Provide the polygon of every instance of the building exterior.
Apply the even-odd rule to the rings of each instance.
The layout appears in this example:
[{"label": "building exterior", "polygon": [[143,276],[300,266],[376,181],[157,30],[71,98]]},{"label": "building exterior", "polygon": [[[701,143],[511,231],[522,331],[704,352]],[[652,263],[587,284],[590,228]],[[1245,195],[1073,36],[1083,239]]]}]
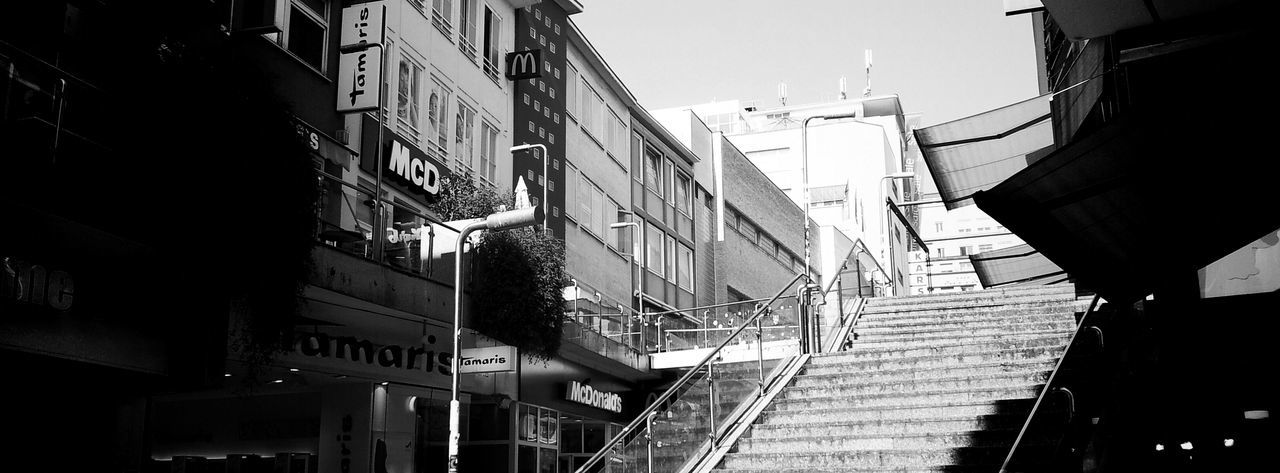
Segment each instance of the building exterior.
[{"label": "building exterior", "polygon": [[[711,295],[699,292],[699,305],[722,304],[768,298],[797,274],[805,272],[804,210],[799,206],[721,132],[714,132],[691,110],[672,109],[654,112],[654,116],[689,149],[703,158],[695,163],[692,175],[695,187],[694,219],[708,230],[696,229],[697,244],[710,250],[712,257],[702,259],[712,267],[705,269],[702,262],[696,266],[708,276],[699,275],[697,280],[703,289],[709,286],[714,289]],[[824,251],[823,228],[810,219],[810,251],[811,275],[820,284],[829,258]],[[732,327],[737,321],[732,307],[728,311],[708,313],[717,319],[702,321],[709,327]],[[794,314],[787,314],[772,322],[780,330],[793,330],[789,335],[796,335]],[[737,308],[738,313],[751,310],[751,303]]]},{"label": "building exterior", "polygon": [[[769,297],[805,267],[804,212],[733,142],[687,111],[676,126],[645,111],[569,18],[584,8],[575,0],[193,1],[130,5],[73,1],[23,5],[0,21],[4,139],[13,174],[25,179],[0,193],[0,205],[24,230],[2,239],[0,366],[45,389],[15,392],[4,413],[32,430],[6,434],[3,452],[51,458],[66,456],[44,439],[65,438],[85,448],[67,467],[129,471],[217,469],[333,472],[432,471],[446,465],[452,380],[459,378],[461,462],[473,471],[570,471],[644,407],[645,397],[673,375],[649,369],[648,353],[687,346],[666,330],[733,325],[726,310],[714,321],[690,308]],[[565,344],[546,362],[530,360],[473,328],[479,315],[464,296],[460,354],[453,351],[453,269],[471,262],[453,251],[461,227],[430,212],[446,177],[508,195],[522,192],[548,209],[547,231],[565,240],[567,273]],[[225,75],[244,74],[264,90],[261,104],[279,104],[282,128],[244,103],[200,103],[209,119],[154,119],[171,101],[133,110],[131,79],[108,52],[181,62],[184,54],[227,57]],[[267,357],[247,343],[263,313],[249,298],[224,295],[220,284],[287,272],[273,265],[291,233],[304,233],[295,309],[271,312],[289,338]],[[183,42],[127,43],[111,26],[152,7],[159,18],[136,17],[174,26]],[[538,75],[513,80],[508,74],[524,52],[536,51]],[[824,248],[817,223],[812,221],[812,273],[821,278]],[[190,144],[178,127],[188,120],[219,131]],[[65,407],[83,404],[84,382],[95,386],[94,413]],[[184,238],[160,238],[194,221],[204,229]],[[174,148],[198,158],[169,163]],[[167,144],[164,153],[141,150],[152,141]],[[240,123],[262,124],[259,130],[213,126]],[[278,167],[296,153],[302,168]],[[143,137],[139,123],[164,131]],[[454,358],[463,358],[464,373],[452,373]],[[796,320],[772,320],[783,329]]]},{"label": "building exterior", "polygon": [[[948,211],[940,202],[918,206],[921,226],[917,229],[929,250],[928,259],[921,249],[910,252],[910,278],[911,294],[922,294],[938,292],[969,291],[983,289],[968,256],[1022,244],[1022,240],[973,205]],[[923,201],[937,200],[937,193],[924,194]]]},{"label": "building exterior", "polygon": [[[821,103],[763,108],[732,101],[682,107],[704,118],[710,128],[725,131],[729,140],[798,205],[804,202],[801,169],[802,125],[807,118],[838,114],[854,114],[855,118],[843,120],[812,120],[807,127],[810,206],[811,217],[820,224],[835,226],[851,239],[864,241],[888,269],[890,241],[897,256],[895,274],[900,294],[907,291],[906,251],[912,238],[900,218],[891,218],[887,206],[878,204],[886,193],[899,203],[914,196],[909,180],[881,178],[907,169],[907,122],[896,95]],[[887,238],[885,228],[893,229]]]}]

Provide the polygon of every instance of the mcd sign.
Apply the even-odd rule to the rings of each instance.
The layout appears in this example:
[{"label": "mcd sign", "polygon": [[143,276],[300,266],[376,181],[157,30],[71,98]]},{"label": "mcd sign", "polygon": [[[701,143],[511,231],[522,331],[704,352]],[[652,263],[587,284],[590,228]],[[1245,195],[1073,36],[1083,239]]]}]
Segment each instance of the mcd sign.
[{"label": "mcd sign", "polygon": [[541,77],[541,66],[542,62],[540,49],[535,49],[508,53],[506,56],[506,77],[510,80],[520,80]]}]

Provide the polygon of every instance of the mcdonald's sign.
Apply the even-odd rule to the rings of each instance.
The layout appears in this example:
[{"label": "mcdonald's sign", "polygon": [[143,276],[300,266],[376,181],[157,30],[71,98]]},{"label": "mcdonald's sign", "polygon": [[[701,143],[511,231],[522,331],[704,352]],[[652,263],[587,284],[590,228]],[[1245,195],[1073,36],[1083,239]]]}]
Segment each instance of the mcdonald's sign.
[{"label": "mcdonald's sign", "polygon": [[513,52],[506,54],[506,77],[510,80],[520,80],[541,77],[541,66],[542,62],[540,49],[529,50]]}]

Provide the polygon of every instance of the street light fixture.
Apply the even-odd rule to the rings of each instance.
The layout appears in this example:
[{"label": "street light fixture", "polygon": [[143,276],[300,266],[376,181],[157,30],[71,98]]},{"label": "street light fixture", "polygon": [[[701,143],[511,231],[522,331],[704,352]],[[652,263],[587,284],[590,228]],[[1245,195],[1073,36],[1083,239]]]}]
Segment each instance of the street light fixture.
[{"label": "street light fixture", "polygon": [[[641,312],[643,312],[643,295],[644,281],[642,272],[643,258],[638,265],[637,260],[637,249],[640,245],[639,238],[641,228],[639,223],[634,221],[629,222],[621,222],[610,224],[609,227],[613,229],[617,229],[625,227],[632,227],[632,248],[630,254],[630,262],[636,269],[637,288],[636,297]],[[640,331],[641,337],[641,344],[642,349],[645,347],[644,332],[643,327]]]},{"label": "street light fixture", "polygon": [[455,244],[454,299],[453,352],[451,367],[451,396],[449,422],[448,459],[447,472],[457,473],[457,460],[460,435],[460,405],[458,399],[459,389],[460,343],[463,287],[462,286],[462,257],[465,243],[470,233],[479,230],[499,231],[534,225],[545,217],[537,206],[533,207],[493,213],[481,220],[470,223],[463,227]]},{"label": "street light fixture", "polygon": [[[832,120],[850,118],[856,118],[856,112],[808,116],[802,121],[801,132],[802,157],[801,168],[802,177],[801,190],[803,198],[804,257],[805,285],[800,296],[802,307],[808,307],[808,294],[813,285],[811,270],[810,194],[808,185],[807,158],[807,128],[811,120],[819,119],[824,120]],[[807,316],[802,315],[799,320],[802,333],[801,347],[804,352],[809,352],[810,321]],[[807,314],[807,311],[802,311],[802,314]]]},{"label": "street light fixture", "polygon": [[540,148],[542,152],[541,157],[543,164],[543,173],[542,171],[543,180],[542,187],[543,193],[540,204],[542,208],[543,216],[542,220],[544,231],[550,230],[547,219],[550,215],[550,209],[548,206],[548,190],[550,182],[550,177],[548,173],[549,154],[545,145],[541,144],[530,144],[526,143],[521,145],[515,146],[510,148],[510,152],[514,153],[519,151],[523,151],[535,148]]},{"label": "street light fixture", "polygon": [[882,203],[885,207],[886,218],[885,237],[885,243],[887,248],[889,267],[887,276],[889,280],[889,286],[893,296],[896,296],[896,277],[897,269],[894,262],[894,257],[892,235],[891,231],[892,227],[892,214],[888,208],[889,202],[886,191],[885,182],[891,179],[905,179],[914,177],[914,172],[902,171],[883,176],[880,180],[880,195]]},{"label": "street light fixture", "polygon": [[809,217],[810,198],[807,169],[807,128],[810,121],[815,119],[830,120],[849,118],[856,118],[856,112],[849,113],[821,115],[807,117],[803,120],[801,129],[802,161],[801,165],[803,206],[804,218],[803,226],[804,230],[804,241],[805,245],[804,258],[806,284],[811,282],[810,260],[811,256],[811,245]]}]

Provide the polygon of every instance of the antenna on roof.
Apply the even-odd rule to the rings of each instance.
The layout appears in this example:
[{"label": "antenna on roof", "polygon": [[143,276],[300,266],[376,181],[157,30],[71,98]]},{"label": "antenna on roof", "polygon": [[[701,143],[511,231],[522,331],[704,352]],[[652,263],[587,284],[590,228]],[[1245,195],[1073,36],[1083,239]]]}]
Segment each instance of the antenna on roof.
[{"label": "antenna on roof", "polygon": [[838,100],[847,100],[847,95],[846,91],[847,87],[847,80],[843,75],[839,80],[839,91]]},{"label": "antenna on roof", "polygon": [[871,74],[873,53],[871,49],[864,50],[864,55],[866,75],[866,87],[863,92],[863,97],[869,97],[871,94]]},{"label": "antenna on roof", "polygon": [[778,97],[780,102],[782,106],[786,106],[787,94],[787,85],[783,82],[779,82],[777,90],[778,92]]}]

